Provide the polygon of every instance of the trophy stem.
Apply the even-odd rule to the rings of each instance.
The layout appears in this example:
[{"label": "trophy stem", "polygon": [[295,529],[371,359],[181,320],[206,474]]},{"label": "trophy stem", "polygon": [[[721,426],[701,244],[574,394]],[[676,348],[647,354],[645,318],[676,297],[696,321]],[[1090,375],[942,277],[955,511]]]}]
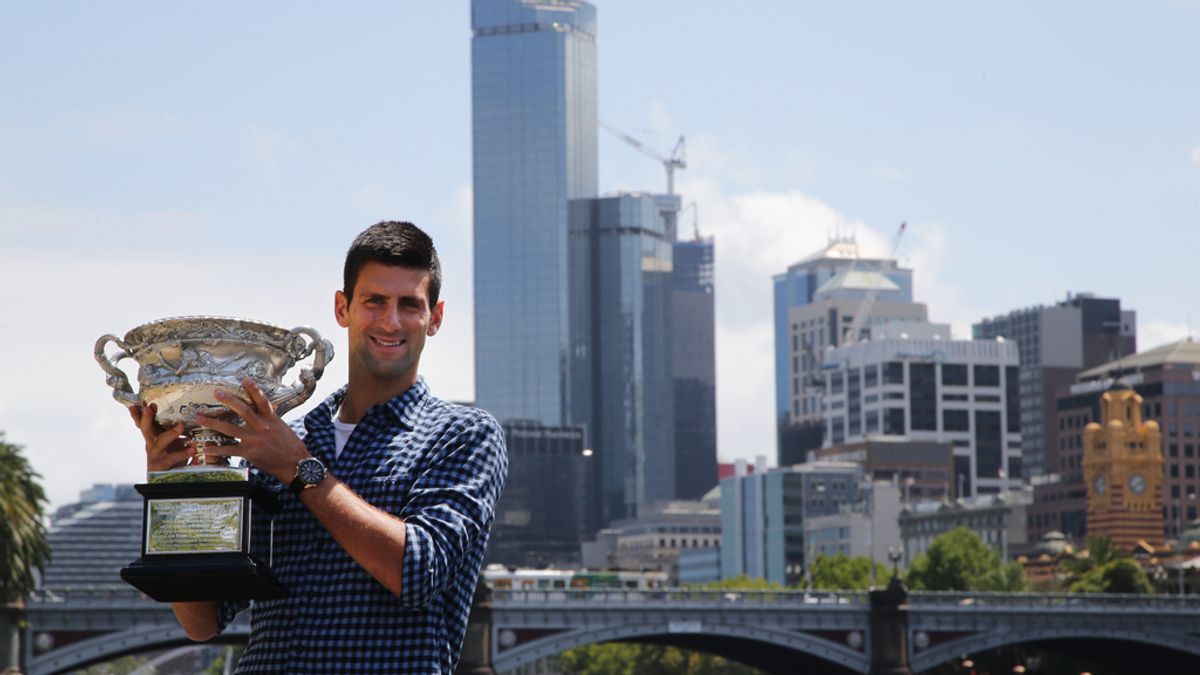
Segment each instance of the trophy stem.
[{"label": "trophy stem", "polygon": [[207,462],[205,450],[208,446],[222,446],[237,445],[237,440],[209,429],[199,428],[189,431],[190,440],[196,451],[192,461],[192,466],[206,466]]}]

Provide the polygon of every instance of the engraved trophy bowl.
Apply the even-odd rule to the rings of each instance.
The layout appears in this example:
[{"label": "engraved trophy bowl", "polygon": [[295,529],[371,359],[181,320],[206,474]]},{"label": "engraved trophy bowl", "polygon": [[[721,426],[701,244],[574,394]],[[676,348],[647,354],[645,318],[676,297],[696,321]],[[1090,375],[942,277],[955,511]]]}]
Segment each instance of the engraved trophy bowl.
[{"label": "engraved trophy bowl", "polygon": [[[189,441],[197,447],[197,464],[203,464],[203,449],[208,445],[232,445],[233,439],[196,424],[196,413],[217,417],[230,415],[227,407],[214,396],[219,390],[251,402],[241,383],[244,378],[251,377],[280,415],[308,400],[333,354],[333,345],[308,326],[289,329],[261,322],[225,317],[189,316],[161,319],[133,328],[121,339],[111,334],[100,336],[95,345],[95,358],[108,376],[106,380],[116,400],[127,406],[157,404],[156,422],[166,429],[182,422]],[[134,393],[127,375],[116,365],[125,358],[137,362],[139,391]],[[295,384],[283,385],[283,376],[298,362],[312,355],[311,367],[302,369]],[[110,357],[105,353],[110,342],[120,349]],[[226,418],[241,424],[240,418]]]},{"label": "engraved trophy bowl", "polygon": [[[236,440],[197,425],[195,415],[201,413],[241,423],[215,395],[219,390],[251,402],[241,382],[250,376],[280,415],[309,399],[333,352],[332,345],[310,327],[288,329],[264,323],[232,318],[196,316],[163,319],[135,327],[122,338],[107,334],[97,339],[94,352],[117,401],[127,406],[157,404],[156,422],[167,429],[182,422],[187,436],[197,451],[190,466],[150,473],[147,482],[134,486],[144,498],[141,557],[120,570],[122,579],[159,602],[285,598],[287,591],[272,573],[274,520],[282,507],[278,495],[244,468],[206,466],[203,450],[206,445],[229,445]],[[125,358],[137,363],[139,390],[135,393],[125,372],[117,366]],[[283,385],[283,377],[299,362],[312,356],[311,366],[301,369],[295,384]],[[110,357],[106,352],[110,343],[118,349]]]}]

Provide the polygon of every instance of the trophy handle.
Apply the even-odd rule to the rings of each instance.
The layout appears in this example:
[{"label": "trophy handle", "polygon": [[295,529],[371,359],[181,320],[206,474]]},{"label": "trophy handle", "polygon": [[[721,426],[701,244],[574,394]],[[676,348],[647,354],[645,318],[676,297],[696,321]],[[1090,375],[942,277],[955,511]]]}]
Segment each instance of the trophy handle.
[{"label": "trophy handle", "polygon": [[333,357],[333,346],[328,340],[324,340],[315,329],[305,326],[293,328],[284,342],[285,346],[294,344],[297,339],[302,346],[304,340],[299,336],[308,336],[310,340],[307,346],[295,349],[292,355],[297,360],[305,358],[311,353],[315,355],[311,368],[304,368],[299,375],[299,382],[281,390],[281,395],[274,403],[276,413],[281,415],[306,401],[314,392],[317,380],[322,376],[325,367]]},{"label": "trophy handle", "polygon": [[[106,383],[113,388],[113,398],[126,406],[135,406],[140,404],[138,397],[133,391],[128,378],[126,374],[115,365],[120,361],[130,356],[127,345],[114,335],[106,334],[99,338],[95,344],[94,355],[101,368],[107,373]],[[105,348],[109,342],[113,343],[122,351],[116,352],[111,360],[105,354]]]}]

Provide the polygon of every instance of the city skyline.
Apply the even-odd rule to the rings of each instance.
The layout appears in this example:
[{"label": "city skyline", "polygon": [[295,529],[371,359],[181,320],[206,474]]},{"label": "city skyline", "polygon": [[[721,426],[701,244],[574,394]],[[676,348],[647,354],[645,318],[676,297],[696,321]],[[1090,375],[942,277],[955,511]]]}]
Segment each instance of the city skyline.
[{"label": "city skyline", "polygon": [[[914,272],[915,295],[964,339],[972,322],[1088,290],[1138,311],[1141,350],[1187,335],[1200,307],[1190,295],[1192,253],[1200,242],[1200,94],[1186,86],[1199,49],[1191,38],[1200,5],[1180,0],[1125,9],[1080,3],[969,8],[950,3],[873,9],[763,4],[755,13],[723,3],[600,2],[599,117],[665,152],[680,133],[688,136],[688,168],[675,176],[684,203],[698,203],[700,233],[717,239],[718,452],[725,460],[775,454],[770,278],[823,246],[831,233],[852,231],[877,256],[900,220],[910,225],[898,259]],[[338,347],[344,342],[330,315],[343,253],[354,233],[382,218],[405,218],[429,227],[446,265],[447,322],[422,364],[433,390],[450,399],[473,399],[469,22],[467,3],[377,3],[345,8],[155,8],[119,3],[18,7],[0,29],[5,57],[0,78],[10,102],[0,116],[0,299],[6,387],[0,398],[0,431],[25,448],[57,506],[93,483],[140,480],[140,439],[110,395],[90,354],[95,337],[169,315],[211,313],[315,326]],[[600,192],[662,190],[662,167],[603,133],[599,138]],[[317,391],[320,398],[344,381],[344,355],[338,355]],[[1113,284],[1112,267],[1147,268],[1155,273]]]}]

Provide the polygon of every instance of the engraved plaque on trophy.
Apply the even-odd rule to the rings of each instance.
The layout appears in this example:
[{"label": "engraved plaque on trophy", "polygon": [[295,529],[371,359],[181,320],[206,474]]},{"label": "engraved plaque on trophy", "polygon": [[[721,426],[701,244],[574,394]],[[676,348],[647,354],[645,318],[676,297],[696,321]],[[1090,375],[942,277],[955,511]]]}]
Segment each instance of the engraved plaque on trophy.
[{"label": "engraved plaque on trophy", "polygon": [[[155,321],[132,329],[121,340],[111,334],[100,337],[94,351],[117,401],[127,406],[157,404],[156,422],[166,429],[182,422],[188,439],[198,450],[191,466],[151,473],[146,483],[135,486],[144,499],[141,557],[120,571],[123,579],[156,600],[166,602],[178,601],[281,598],[287,594],[271,573],[273,520],[281,506],[276,496],[253,478],[248,469],[205,465],[204,447],[234,444],[235,440],[195,424],[196,413],[231,419],[228,410],[215,396],[218,390],[250,401],[240,382],[250,376],[280,415],[311,397],[319,377],[333,355],[332,345],[311,328],[286,329],[265,323],[217,317],[182,317]],[[115,364],[128,357],[138,364],[139,391],[134,393],[127,377]],[[301,370],[298,383],[287,387],[280,383],[288,370],[311,354],[312,366]],[[105,351],[110,342],[120,349],[110,357]]]}]

